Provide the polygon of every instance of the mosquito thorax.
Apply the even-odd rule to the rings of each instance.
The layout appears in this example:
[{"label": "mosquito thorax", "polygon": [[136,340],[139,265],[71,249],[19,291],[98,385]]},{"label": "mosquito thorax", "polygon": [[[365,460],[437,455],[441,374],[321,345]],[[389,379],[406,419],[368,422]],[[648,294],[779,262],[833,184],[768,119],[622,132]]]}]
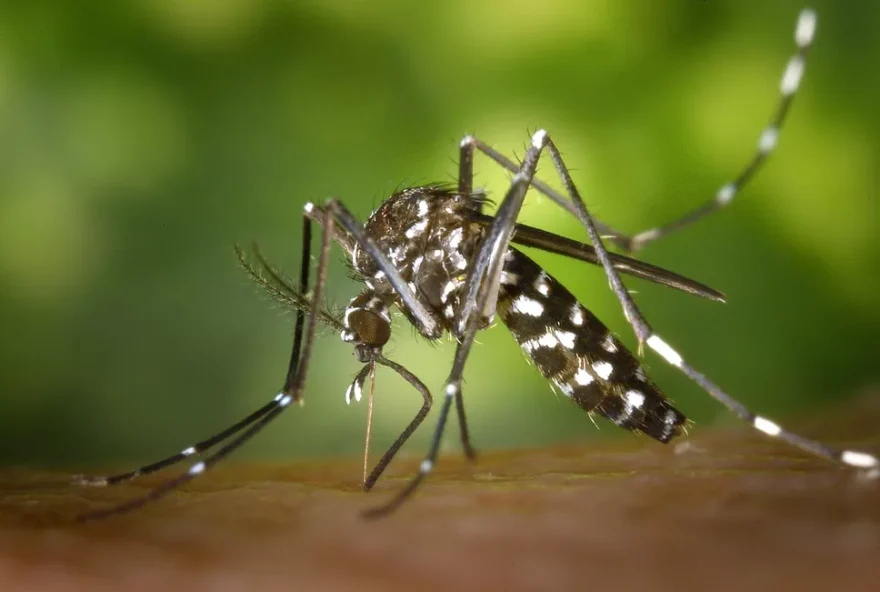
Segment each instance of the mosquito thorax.
[{"label": "mosquito thorax", "polygon": [[[422,332],[423,337],[437,340],[444,330],[450,330],[462,298],[461,289],[464,285],[469,265],[483,235],[483,227],[471,221],[468,215],[477,211],[485,199],[481,194],[462,195],[453,190],[437,186],[423,186],[398,191],[382,204],[370,217],[365,225],[365,230],[387,256],[417,298],[437,321],[438,331],[431,333]],[[351,259],[356,272],[361,275],[376,297],[391,304],[400,305],[401,301],[374,260],[363,249],[355,249]],[[409,312],[401,305],[401,310],[409,317]]]}]

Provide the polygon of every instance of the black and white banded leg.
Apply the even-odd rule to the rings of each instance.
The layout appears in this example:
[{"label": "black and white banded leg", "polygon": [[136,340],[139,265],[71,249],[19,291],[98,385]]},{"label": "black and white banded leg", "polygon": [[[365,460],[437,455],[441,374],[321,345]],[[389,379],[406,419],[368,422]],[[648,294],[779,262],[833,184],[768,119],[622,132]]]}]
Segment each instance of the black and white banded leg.
[{"label": "black and white banded leg", "polygon": [[[423,403],[417,414],[378,462],[364,482],[364,490],[370,490],[403,445],[422,422],[430,410],[432,398],[426,386],[403,366],[385,358],[380,352],[390,335],[390,316],[370,314],[368,307],[362,307],[344,321],[319,306],[325,280],[330,241],[339,242],[348,252],[355,248],[357,240],[334,225],[332,210],[352,224],[346,226],[357,231],[356,222],[346,219],[347,212],[331,200],[324,209],[308,203],[305,208],[300,288],[293,288],[288,278],[268,263],[255,244],[254,251],[263,271],[269,275],[270,281],[248,263],[242,251],[236,247],[236,253],[245,272],[277,300],[292,307],[297,313],[290,367],[282,391],[261,408],[217,434],[167,458],[132,471],[106,477],[75,476],[74,483],[82,485],[103,486],[114,485],[167,468],[193,456],[206,453],[221,443],[237,436],[210,456],[191,465],[185,473],[160,485],[145,495],[123,504],[83,515],[80,520],[90,520],[128,512],[156,500],[201,474],[249,440],[293,402],[301,399],[310,353],[314,339],[316,323],[320,321],[341,333],[354,331],[357,337],[356,354],[366,365],[357,375],[346,393],[346,400],[357,399],[369,370],[378,364],[389,368],[398,374],[422,395]],[[310,262],[311,226],[313,220],[324,227],[321,252],[316,271],[317,289],[309,296],[307,292]],[[388,275],[393,276],[398,272],[389,266]],[[423,325],[430,328],[431,318]]]},{"label": "black and white banded leg", "polygon": [[645,344],[670,364],[680,370],[709,394],[741,419],[749,423],[757,430],[769,436],[777,438],[815,455],[859,469],[869,469],[876,475],[880,462],[876,456],[863,451],[851,450],[838,450],[822,443],[785,430],[781,426],[767,418],[755,414],[691,366],[660,336],[650,326],[639,310],[612,263],[597,228],[575,186],[559,152],[549,137],[546,142],[548,152],[576,209],[578,218],[586,229],[614,293],[621,304],[626,318],[633,328],[640,345]]},{"label": "black and white banded leg", "polygon": [[789,60],[780,81],[778,102],[769,122],[759,136],[756,151],[749,162],[734,179],[720,187],[712,199],[676,220],[665,225],[640,232],[632,237],[619,237],[615,242],[619,240],[628,251],[637,251],[647,244],[679,230],[729,205],[750,180],[754,177],[777,146],[781,129],[802,79],[805,68],[807,53],[814,39],[817,19],[816,13],[811,9],[803,9],[799,15],[795,30],[794,39],[797,47],[796,52]]},{"label": "black and white banded leg", "polygon": [[[278,407],[284,396],[280,394],[267,403],[241,420],[209,438],[198,442],[182,450],[178,453],[131,471],[108,476],[97,476],[75,475],[72,480],[75,485],[99,487],[120,484],[142,476],[146,476],[177,464],[190,457],[200,455],[248,427]],[[296,365],[300,354],[305,317],[308,307],[297,301],[295,308],[297,312],[290,366]],[[277,287],[263,280],[245,261],[243,252],[236,246],[236,254],[247,272],[266,289],[271,291],[276,298],[283,301],[289,296],[278,291]],[[302,246],[304,261],[311,261],[311,221],[304,216],[303,223]],[[304,294],[308,287],[309,277],[309,268],[305,265],[301,268],[300,289],[291,293]],[[257,249],[258,258],[265,264],[261,254]],[[265,267],[271,274],[276,272],[270,267]]]},{"label": "black and white banded leg", "polygon": [[[817,20],[816,12],[808,8],[801,11],[798,18],[794,36],[797,51],[789,60],[780,81],[779,99],[768,124],[759,135],[756,151],[750,160],[733,180],[721,186],[710,200],[674,221],[662,226],[646,230],[632,236],[611,227],[594,218],[593,221],[600,234],[616,246],[628,252],[635,252],[649,243],[669,235],[731,204],[734,199],[757,174],[769,156],[777,147],[781,130],[801,82],[806,67],[806,57],[814,39]],[[468,146],[471,160],[475,148],[509,171],[516,173],[518,165],[479,139],[467,135],[462,142],[463,147]],[[572,203],[539,179],[534,179],[531,186],[571,213],[577,215]]]},{"label": "black and white banded leg", "polygon": [[[316,274],[316,286],[312,296],[312,306],[307,315],[303,309],[298,309],[291,363],[283,389],[268,403],[258,410],[219,434],[164,460],[133,472],[107,478],[78,478],[76,482],[91,485],[109,485],[164,468],[209,448],[234,434],[239,434],[210,455],[191,465],[183,474],[160,485],[144,495],[122,504],[81,515],[79,520],[86,521],[128,512],[160,498],[195,478],[236,450],[259,432],[294,402],[301,400],[320,311],[320,303],[326,278],[328,257],[333,236],[333,218],[327,217],[323,223],[324,227]],[[308,285],[308,271],[306,267],[301,274],[300,294],[306,294]],[[310,222],[306,218],[304,236],[304,242],[310,242]],[[308,253],[310,248],[304,245],[304,252]],[[306,266],[309,259],[304,259]]]}]

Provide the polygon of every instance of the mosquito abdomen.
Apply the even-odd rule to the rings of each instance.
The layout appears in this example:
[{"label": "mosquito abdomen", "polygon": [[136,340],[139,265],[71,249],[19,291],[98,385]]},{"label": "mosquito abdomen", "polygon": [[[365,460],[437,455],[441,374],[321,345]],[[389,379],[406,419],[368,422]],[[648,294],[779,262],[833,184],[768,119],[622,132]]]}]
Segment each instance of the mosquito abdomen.
[{"label": "mosquito abdomen", "polygon": [[551,381],[567,396],[588,412],[594,411],[621,427],[644,433],[664,443],[680,433],[686,419],[650,380],[639,362],[614,335],[559,282],[523,253],[511,247],[505,255],[497,310],[501,318],[524,351],[534,362],[544,377]]}]

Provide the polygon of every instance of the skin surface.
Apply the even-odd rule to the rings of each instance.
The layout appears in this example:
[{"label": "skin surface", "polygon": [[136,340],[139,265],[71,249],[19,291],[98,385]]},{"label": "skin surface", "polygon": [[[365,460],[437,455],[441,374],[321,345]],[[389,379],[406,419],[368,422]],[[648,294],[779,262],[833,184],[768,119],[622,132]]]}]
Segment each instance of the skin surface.
[{"label": "skin surface", "polygon": [[[68,487],[66,474],[6,470],[0,479],[0,578],[3,591],[150,590],[573,590],[577,589],[712,590],[872,590],[880,578],[880,483],[790,450],[739,425],[718,431],[696,429],[667,447],[633,436],[590,447],[574,445],[526,451],[487,452],[472,466],[453,454],[444,457],[426,487],[396,514],[382,521],[363,521],[358,512],[384,499],[415,471],[417,458],[396,462],[370,495],[359,492],[359,460],[275,465],[227,464],[166,499],[130,515],[85,525],[72,522],[76,514],[137,495],[158,478],[107,489]],[[880,398],[874,395],[842,414],[820,415],[792,427],[839,442],[877,450]]]}]

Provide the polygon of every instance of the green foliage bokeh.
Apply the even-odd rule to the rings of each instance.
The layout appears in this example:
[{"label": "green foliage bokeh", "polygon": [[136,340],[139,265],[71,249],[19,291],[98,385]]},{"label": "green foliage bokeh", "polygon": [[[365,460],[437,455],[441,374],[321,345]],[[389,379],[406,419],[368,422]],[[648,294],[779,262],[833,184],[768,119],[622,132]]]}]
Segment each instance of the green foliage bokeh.
[{"label": "green foliage bokeh", "polygon": [[[292,321],[243,278],[231,245],[256,239],[281,267],[297,269],[303,203],[338,195],[362,218],[399,185],[454,179],[459,138],[471,132],[508,154],[521,154],[531,130],[546,127],[563,152],[593,213],[615,226],[633,232],[667,221],[707,199],[747,161],[778,96],[779,77],[794,48],[792,32],[800,4],[673,0],[646,2],[555,0],[414,3],[400,1],[157,0],[70,2],[35,0],[0,3],[0,419],[0,456],[6,464],[134,462],[170,453],[229,424],[273,396],[285,375]],[[694,364],[741,400],[768,415],[819,412],[879,382],[876,336],[880,328],[877,187],[880,3],[819,1],[819,29],[803,84],[770,164],[727,211],[644,251],[643,258],[705,282],[727,293],[729,304],[715,304],[636,281],[628,283],[654,326]],[[553,393],[501,326],[482,335],[467,371],[466,400],[477,447],[519,446],[624,434],[600,420],[600,433],[577,408]],[[293,408],[242,454],[276,458],[357,454],[362,445],[365,405],[344,406],[344,391],[358,367],[349,346],[325,330],[320,336],[303,408]],[[599,269],[539,253],[537,257],[630,344],[632,337]],[[440,392],[453,345],[430,346],[399,323],[387,353]],[[374,445],[388,443],[418,409],[420,397],[389,372],[378,373]],[[699,426],[731,418],[696,388],[650,353],[646,361],[661,386]],[[529,198],[524,213],[527,222],[581,239],[584,232],[546,199]],[[328,288],[330,301],[341,305],[357,292],[336,250]],[[498,199],[509,175],[479,158],[476,181]],[[556,181],[546,163],[541,178]]]}]

